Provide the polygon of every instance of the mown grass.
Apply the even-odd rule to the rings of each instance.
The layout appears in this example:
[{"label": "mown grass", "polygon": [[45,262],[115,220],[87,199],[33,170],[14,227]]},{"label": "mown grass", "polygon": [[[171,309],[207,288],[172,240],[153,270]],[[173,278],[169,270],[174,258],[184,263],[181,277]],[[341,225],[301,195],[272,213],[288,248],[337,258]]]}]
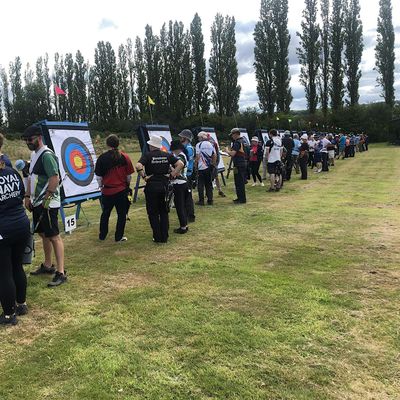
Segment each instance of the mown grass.
[{"label": "mown grass", "polygon": [[[169,244],[158,246],[152,243],[142,195],[132,209],[126,233],[130,240],[123,245],[113,243],[113,234],[104,244],[97,241],[99,210],[98,203],[86,203],[83,208],[91,224],[87,227],[83,217],[79,229],[65,239],[69,283],[55,290],[45,288],[46,279],[29,277],[28,298],[31,312],[15,328],[1,330],[0,399],[329,399],[400,399],[399,338],[399,263],[398,234],[400,226],[399,199],[400,149],[375,145],[371,151],[340,162],[326,175],[312,175],[306,183],[296,177],[279,193],[266,193],[262,187],[248,188],[248,205],[232,206],[233,190],[232,179],[228,180],[227,199],[217,198],[214,207],[198,208],[196,223],[191,225],[189,234],[182,236],[171,234]],[[171,228],[177,226],[177,216],[171,211]],[[35,261],[41,261],[40,250]]]}]

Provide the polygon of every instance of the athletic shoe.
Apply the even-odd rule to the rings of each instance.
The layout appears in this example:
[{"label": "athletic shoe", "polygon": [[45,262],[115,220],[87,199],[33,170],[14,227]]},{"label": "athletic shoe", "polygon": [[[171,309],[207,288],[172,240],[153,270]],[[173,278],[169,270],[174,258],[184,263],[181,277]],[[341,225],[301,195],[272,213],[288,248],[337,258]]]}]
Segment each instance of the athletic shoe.
[{"label": "athletic shoe", "polygon": [[213,201],[207,201],[207,205],[210,206],[214,205],[213,204]]},{"label": "athletic shoe", "polygon": [[187,233],[189,229],[188,227],[184,228],[184,229],[180,227],[181,228],[174,229],[174,233],[181,234],[185,234]]},{"label": "athletic shoe", "polygon": [[15,314],[8,316],[1,314],[0,317],[0,325],[15,325],[19,322],[18,321]]},{"label": "athletic shoe", "polygon": [[232,201],[234,202],[232,203],[237,204],[244,204],[247,202],[245,201],[241,201],[238,199],[236,199]]},{"label": "athletic shoe", "polygon": [[196,205],[201,206],[205,206],[205,205],[204,201],[199,201],[195,203]]},{"label": "athletic shoe", "polygon": [[275,192],[275,188],[270,188],[266,191],[269,192]]},{"label": "athletic shoe", "polygon": [[223,191],[219,191],[219,193],[218,193],[220,197],[226,197],[226,196]]},{"label": "athletic shoe", "polygon": [[18,316],[22,316],[27,314],[28,312],[28,308],[26,304],[17,304],[16,307],[16,315]]},{"label": "athletic shoe", "polygon": [[257,186],[257,183],[254,183],[250,186],[254,187]]},{"label": "athletic shoe", "polygon": [[265,185],[262,181],[260,185],[262,186],[260,187],[265,187]]},{"label": "athletic shoe", "polygon": [[116,241],[117,243],[121,242],[125,242],[129,239],[126,237],[122,237],[120,240]]},{"label": "athletic shoe", "polygon": [[57,271],[54,276],[51,282],[49,282],[47,286],[49,287],[53,287],[58,286],[66,282],[67,280],[66,271],[64,274]]},{"label": "athletic shoe", "polygon": [[49,267],[45,266],[42,262],[41,265],[34,271],[30,272],[30,275],[37,276],[35,275],[48,274],[54,274],[56,270],[53,264]]}]

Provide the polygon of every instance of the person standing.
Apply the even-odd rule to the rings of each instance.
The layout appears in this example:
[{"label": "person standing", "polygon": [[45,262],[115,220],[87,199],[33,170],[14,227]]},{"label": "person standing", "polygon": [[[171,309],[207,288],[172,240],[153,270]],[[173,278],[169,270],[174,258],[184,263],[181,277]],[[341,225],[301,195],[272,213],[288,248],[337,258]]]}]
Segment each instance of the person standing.
[{"label": "person standing", "polygon": [[312,131],[309,135],[308,143],[309,147],[308,161],[308,165],[311,169],[315,167],[314,156],[315,140],[315,136],[313,132]]},{"label": "person standing", "polygon": [[[146,200],[146,208],[149,220],[153,233],[153,241],[156,243],[166,243],[168,239],[169,224],[168,211],[166,201],[166,196],[170,177],[175,178],[179,175],[181,170],[185,165],[173,155],[167,152],[161,150],[162,146],[162,138],[153,135],[147,143],[150,150],[141,157],[136,166],[137,173],[145,180],[146,184],[144,191]],[[170,171],[171,167],[174,167],[171,174]]]},{"label": "person standing", "polygon": [[293,165],[292,152],[294,145],[293,139],[292,139],[290,135],[290,130],[289,132],[288,130],[284,132],[284,136],[282,140],[282,145],[286,150],[285,161],[284,159],[285,164],[286,174],[285,172],[286,181],[290,181]]},{"label": "person standing", "polygon": [[213,186],[212,182],[215,177],[214,174],[216,170],[216,162],[217,158],[214,147],[208,140],[208,136],[206,132],[202,131],[197,134],[199,142],[196,146],[196,158],[195,163],[198,173],[198,188],[199,200],[196,204],[201,206],[205,206],[204,199],[205,201],[204,192],[205,191],[208,205],[213,205]]},{"label": "person standing", "polygon": [[109,150],[101,155],[96,162],[95,173],[102,195],[101,199],[102,211],[100,222],[99,240],[103,241],[107,238],[109,221],[111,210],[115,207],[117,212],[117,223],[114,237],[116,242],[123,242],[127,240],[124,234],[128,209],[127,197],[132,173],[134,173],[134,168],[128,155],[119,150],[119,137],[113,134],[106,137],[106,144]]},{"label": "person standing", "polygon": [[[30,165],[28,183],[25,198],[25,206],[28,211],[32,212],[33,216],[33,224],[42,241],[45,257],[44,262],[30,275],[51,274],[55,273],[52,281],[48,283],[48,287],[53,287],[61,285],[67,281],[66,271],[64,269],[64,246],[63,241],[59,233],[58,220],[58,212],[61,204],[59,186],[59,168],[57,158],[53,151],[44,145],[40,126],[32,125],[26,129],[22,137],[25,141],[29,149],[33,151],[31,158]],[[57,271],[52,262],[52,250],[54,252],[57,263]]]},{"label": "person standing", "polygon": [[25,315],[28,311],[26,303],[26,294],[27,282],[25,273],[22,265],[25,248],[30,237],[30,232],[29,221],[24,210],[23,204],[23,200],[25,192],[24,186],[21,178],[17,171],[6,165],[4,158],[0,163],[0,247],[0,300],[3,311],[0,320],[0,325],[13,325],[17,324],[17,315]]},{"label": "person standing", "polygon": [[220,161],[221,158],[219,146],[218,144],[209,133],[207,133],[208,137],[208,139],[213,146],[215,151],[216,156],[216,160],[215,163],[216,169],[214,172],[214,179],[215,185],[218,191],[218,195],[221,197],[226,197],[225,193],[222,191],[222,187],[218,174],[218,168]]},{"label": "person standing", "polygon": [[326,137],[325,134],[321,134],[320,144],[321,148],[321,152],[322,170],[323,172],[327,172],[329,171],[328,160],[328,146],[332,144],[331,143]]},{"label": "person standing", "polygon": [[189,129],[185,129],[178,134],[184,147],[184,151],[187,159],[187,169],[186,174],[188,190],[188,194],[185,207],[186,207],[186,211],[188,222],[195,222],[195,217],[193,196],[192,196],[194,181],[194,172],[195,152],[193,147],[191,143],[193,139],[193,134]]},{"label": "person standing", "polygon": [[299,174],[300,170],[299,169],[298,159],[299,153],[300,143],[299,136],[296,132],[293,136],[293,138],[294,146],[292,151],[293,165],[295,169],[296,174]]},{"label": "person standing", "polygon": [[309,150],[308,139],[308,135],[304,133],[301,137],[301,144],[299,150],[299,164],[301,172],[301,179],[303,180],[307,180],[307,176],[308,156]]},{"label": "person standing", "polygon": [[232,201],[236,204],[246,204],[246,197],[245,186],[247,179],[247,165],[246,156],[243,139],[241,137],[241,131],[237,128],[233,128],[230,133],[229,137],[230,136],[232,140],[231,146],[226,148],[226,151],[232,159],[234,176],[234,180],[237,198]]},{"label": "person standing", "polygon": [[260,164],[263,158],[263,152],[262,147],[257,136],[253,136],[251,139],[251,143],[249,160],[250,168],[253,180],[253,187],[257,185],[257,178],[261,186],[265,186],[259,173]]},{"label": "person standing", "polygon": [[188,232],[188,220],[186,210],[187,197],[189,195],[186,175],[187,167],[187,160],[186,156],[184,152],[184,147],[182,143],[178,140],[176,141],[172,141],[170,148],[170,150],[175,156],[179,160],[184,164],[184,166],[180,173],[171,182],[173,186],[174,197],[174,201],[175,207],[180,225],[178,229],[174,229],[174,233],[180,234],[184,234]]},{"label": "person standing", "polygon": [[[270,192],[276,192],[280,190],[282,183],[282,175],[278,173],[281,167],[281,162],[283,150],[281,140],[276,129],[271,129],[269,134],[271,139],[266,143],[266,147],[268,163],[268,172],[270,176],[270,188],[267,190]],[[279,177],[279,182],[276,182],[277,174]]]}]

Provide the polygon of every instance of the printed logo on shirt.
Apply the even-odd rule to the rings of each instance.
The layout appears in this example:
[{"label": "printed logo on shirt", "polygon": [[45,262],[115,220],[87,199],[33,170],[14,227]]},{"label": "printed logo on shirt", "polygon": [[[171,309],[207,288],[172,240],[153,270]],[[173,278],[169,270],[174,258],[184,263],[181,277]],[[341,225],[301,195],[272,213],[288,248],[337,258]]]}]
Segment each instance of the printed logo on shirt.
[{"label": "printed logo on shirt", "polygon": [[151,164],[167,164],[168,162],[168,158],[164,156],[162,157],[152,157],[151,162]]},{"label": "printed logo on shirt", "polygon": [[4,176],[0,176],[0,201],[5,201],[9,199],[19,197],[21,194],[21,186],[20,188],[21,183],[17,176],[15,175],[8,175]]}]

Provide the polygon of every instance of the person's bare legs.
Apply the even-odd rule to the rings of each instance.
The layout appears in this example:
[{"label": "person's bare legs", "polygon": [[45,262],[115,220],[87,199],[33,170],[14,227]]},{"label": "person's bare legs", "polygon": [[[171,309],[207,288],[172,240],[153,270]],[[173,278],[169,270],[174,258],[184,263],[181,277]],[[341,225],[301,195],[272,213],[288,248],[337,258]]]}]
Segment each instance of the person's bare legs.
[{"label": "person's bare legs", "polygon": [[270,174],[270,189],[275,189],[275,174]]},{"label": "person's bare legs", "polygon": [[60,235],[57,235],[50,238],[48,238],[52,245],[57,263],[57,271],[63,274],[64,274],[64,246],[63,241]]},{"label": "person's bare legs", "polygon": [[53,266],[52,265],[52,245],[50,239],[51,238],[44,237],[46,236],[42,233],[39,233],[39,235],[42,239],[42,243],[44,252],[45,259],[44,257],[44,266],[49,267]]}]

